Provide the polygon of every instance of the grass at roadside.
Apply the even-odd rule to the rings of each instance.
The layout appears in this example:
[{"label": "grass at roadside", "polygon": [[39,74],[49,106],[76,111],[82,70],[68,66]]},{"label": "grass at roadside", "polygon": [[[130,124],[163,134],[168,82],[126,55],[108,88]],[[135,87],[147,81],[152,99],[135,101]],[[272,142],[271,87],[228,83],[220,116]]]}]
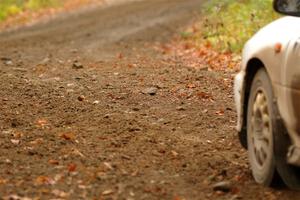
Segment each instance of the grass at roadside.
[{"label": "grass at roadside", "polygon": [[241,50],[245,42],[256,32],[265,25],[278,17],[278,15],[272,10],[272,0],[210,0],[205,4],[203,12],[206,18],[197,25],[196,26],[198,31],[192,31],[184,33],[182,37],[188,37],[190,36],[199,44],[205,41],[207,45],[211,46],[215,49],[224,52],[228,52],[239,53]]},{"label": "grass at roadside", "polygon": [[190,66],[196,68],[200,68],[209,70],[226,71],[238,71],[240,66],[242,49],[246,41],[251,37],[261,28],[280,16],[274,12],[272,6],[272,0],[209,0],[204,6],[202,13],[205,17],[201,17],[199,21],[191,26],[186,31],[182,32],[180,37],[174,39],[174,41],[168,45],[161,46],[161,51],[165,54],[181,58],[186,66]]},{"label": "grass at roadside", "polygon": [[25,25],[29,25],[38,21],[51,18],[59,13],[66,13],[86,6],[99,5],[103,4],[104,0],[0,0],[0,31],[20,26]]},{"label": "grass at roadside", "polygon": [[2,21],[11,16],[17,15],[18,14],[26,10],[30,10],[34,11],[43,8],[52,7],[56,7],[60,5],[62,2],[63,1],[55,0],[2,0],[0,4],[0,21]]}]

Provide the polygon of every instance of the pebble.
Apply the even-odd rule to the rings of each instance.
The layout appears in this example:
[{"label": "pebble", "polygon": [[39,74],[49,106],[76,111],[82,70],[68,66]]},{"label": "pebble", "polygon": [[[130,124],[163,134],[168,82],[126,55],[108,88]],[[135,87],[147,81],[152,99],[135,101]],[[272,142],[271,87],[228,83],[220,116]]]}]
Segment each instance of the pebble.
[{"label": "pebble", "polygon": [[232,188],[232,186],[231,182],[227,181],[223,181],[218,183],[217,182],[214,186],[213,184],[213,190],[215,191],[230,192]]},{"label": "pebble", "polygon": [[10,60],[4,62],[6,63],[4,64],[9,65],[13,65],[13,62]]},{"label": "pebble", "polygon": [[83,67],[83,66],[80,62],[76,61],[73,63],[73,68],[76,69],[82,69]]},{"label": "pebble", "polygon": [[78,49],[73,49],[69,52],[74,53],[78,53]]},{"label": "pebble", "polygon": [[101,102],[97,100],[92,103],[95,105],[100,103]]},{"label": "pebble", "polygon": [[13,63],[11,59],[6,57],[5,57],[1,58],[1,59],[5,65],[13,65]]},{"label": "pebble", "polygon": [[78,97],[79,102],[80,101],[84,101],[85,100],[85,96],[81,95]]},{"label": "pebble", "polygon": [[187,109],[183,108],[185,107],[180,106],[176,107],[176,110],[181,111],[185,111]]},{"label": "pebble", "polygon": [[140,109],[136,107],[135,107],[131,110],[136,111],[140,111]]},{"label": "pebble", "polygon": [[49,63],[50,62],[50,58],[48,57],[44,58],[40,63],[41,65],[45,65]]},{"label": "pebble", "polygon": [[151,88],[147,88],[141,92],[144,94],[148,94],[152,96],[156,95],[158,91],[158,88],[154,87],[149,87]]},{"label": "pebble", "polygon": [[110,118],[111,115],[109,114],[107,114],[103,117],[106,119]]},{"label": "pebble", "polygon": [[20,144],[20,140],[11,139],[11,142],[15,145],[19,145]]},{"label": "pebble", "polygon": [[113,190],[106,190],[102,192],[102,195],[109,195],[114,193]]}]

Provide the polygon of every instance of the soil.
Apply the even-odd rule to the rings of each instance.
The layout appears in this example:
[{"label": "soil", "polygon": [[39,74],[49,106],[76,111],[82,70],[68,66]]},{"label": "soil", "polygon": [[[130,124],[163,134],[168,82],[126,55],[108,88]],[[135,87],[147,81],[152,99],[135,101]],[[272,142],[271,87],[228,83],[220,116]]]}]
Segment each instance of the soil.
[{"label": "soil", "polygon": [[[154,47],[167,42],[184,27],[196,18],[202,4],[201,0],[158,0],[130,2],[126,4],[95,8],[87,11],[58,18],[52,21],[4,33],[0,35],[0,165],[0,195],[2,199],[170,199],[178,200],[189,199],[299,199],[300,193],[283,188],[271,189],[260,186],[253,181],[248,164],[246,152],[239,143],[235,129],[236,115],[233,99],[232,88],[233,73],[224,71],[210,71],[203,67],[194,68],[184,64],[179,58],[158,52]],[[223,191],[213,191],[213,185],[224,181]]]}]

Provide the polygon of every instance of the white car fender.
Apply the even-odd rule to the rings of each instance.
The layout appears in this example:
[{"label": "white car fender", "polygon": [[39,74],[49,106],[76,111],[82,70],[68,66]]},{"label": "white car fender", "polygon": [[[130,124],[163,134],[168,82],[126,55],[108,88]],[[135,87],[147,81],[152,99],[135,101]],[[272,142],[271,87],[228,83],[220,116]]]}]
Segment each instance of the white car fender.
[{"label": "white car fender", "polygon": [[[243,125],[243,119],[245,114],[243,109],[244,107],[245,85],[245,81],[248,75],[247,73],[252,64],[248,65],[252,59],[256,59],[262,62],[266,69],[271,79],[273,84],[283,84],[281,75],[282,71],[282,67],[285,62],[285,53],[288,46],[290,39],[300,36],[300,18],[296,17],[292,17],[288,16],[279,19],[271,23],[263,28],[254,35],[245,45],[242,56],[241,70],[235,78],[234,85],[235,102],[236,102],[238,117],[237,129],[239,132],[242,131]],[[275,97],[277,93],[276,87],[274,88]],[[279,101],[279,111],[282,104]],[[280,47],[280,52],[278,52],[278,47]]]}]

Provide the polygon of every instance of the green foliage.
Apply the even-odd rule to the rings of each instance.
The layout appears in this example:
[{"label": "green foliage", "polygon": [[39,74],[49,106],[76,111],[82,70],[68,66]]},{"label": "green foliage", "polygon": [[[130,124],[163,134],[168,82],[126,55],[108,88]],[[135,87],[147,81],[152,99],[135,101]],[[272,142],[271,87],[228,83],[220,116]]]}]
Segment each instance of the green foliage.
[{"label": "green foliage", "polygon": [[17,14],[17,13],[21,12],[20,6],[22,5],[22,1],[20,0],[2,0],[0,4],[0,21],[11,15]]},{"label": "green foliage", "polygon": [[240,52],[245,42],[258,30],[265,25],[278,17],[278,15],[273,11],[272,6],[272,0],[211,0],[204,6],[204,14],[208,17],[203,23],[202,37],[210,43],[214,47],[221,50],[225,51],[236,52]]},{"label": "green foliage", "polygon": [[183,39],[189,39],[192,35],[193,37],[193,33],[192,32],[184,31],[185,32],[181,32],[180,34]]},{"label": "green foliage", "polygon": [[32,10],[35,10],[46,7],[55,7],[59,5],[60,1],[58,0],[30,0],[25,4],[26,8],[28,8]]},{"label": "green foliage", "polygon": [[50,7],[54,7],[59,5],[61,1],[59,0],[0,0],[1,1],[0,6],[0,21],[1,21],[7,18],[7,17],[15,15],[25,10],[37,10],[41,8]]}]

